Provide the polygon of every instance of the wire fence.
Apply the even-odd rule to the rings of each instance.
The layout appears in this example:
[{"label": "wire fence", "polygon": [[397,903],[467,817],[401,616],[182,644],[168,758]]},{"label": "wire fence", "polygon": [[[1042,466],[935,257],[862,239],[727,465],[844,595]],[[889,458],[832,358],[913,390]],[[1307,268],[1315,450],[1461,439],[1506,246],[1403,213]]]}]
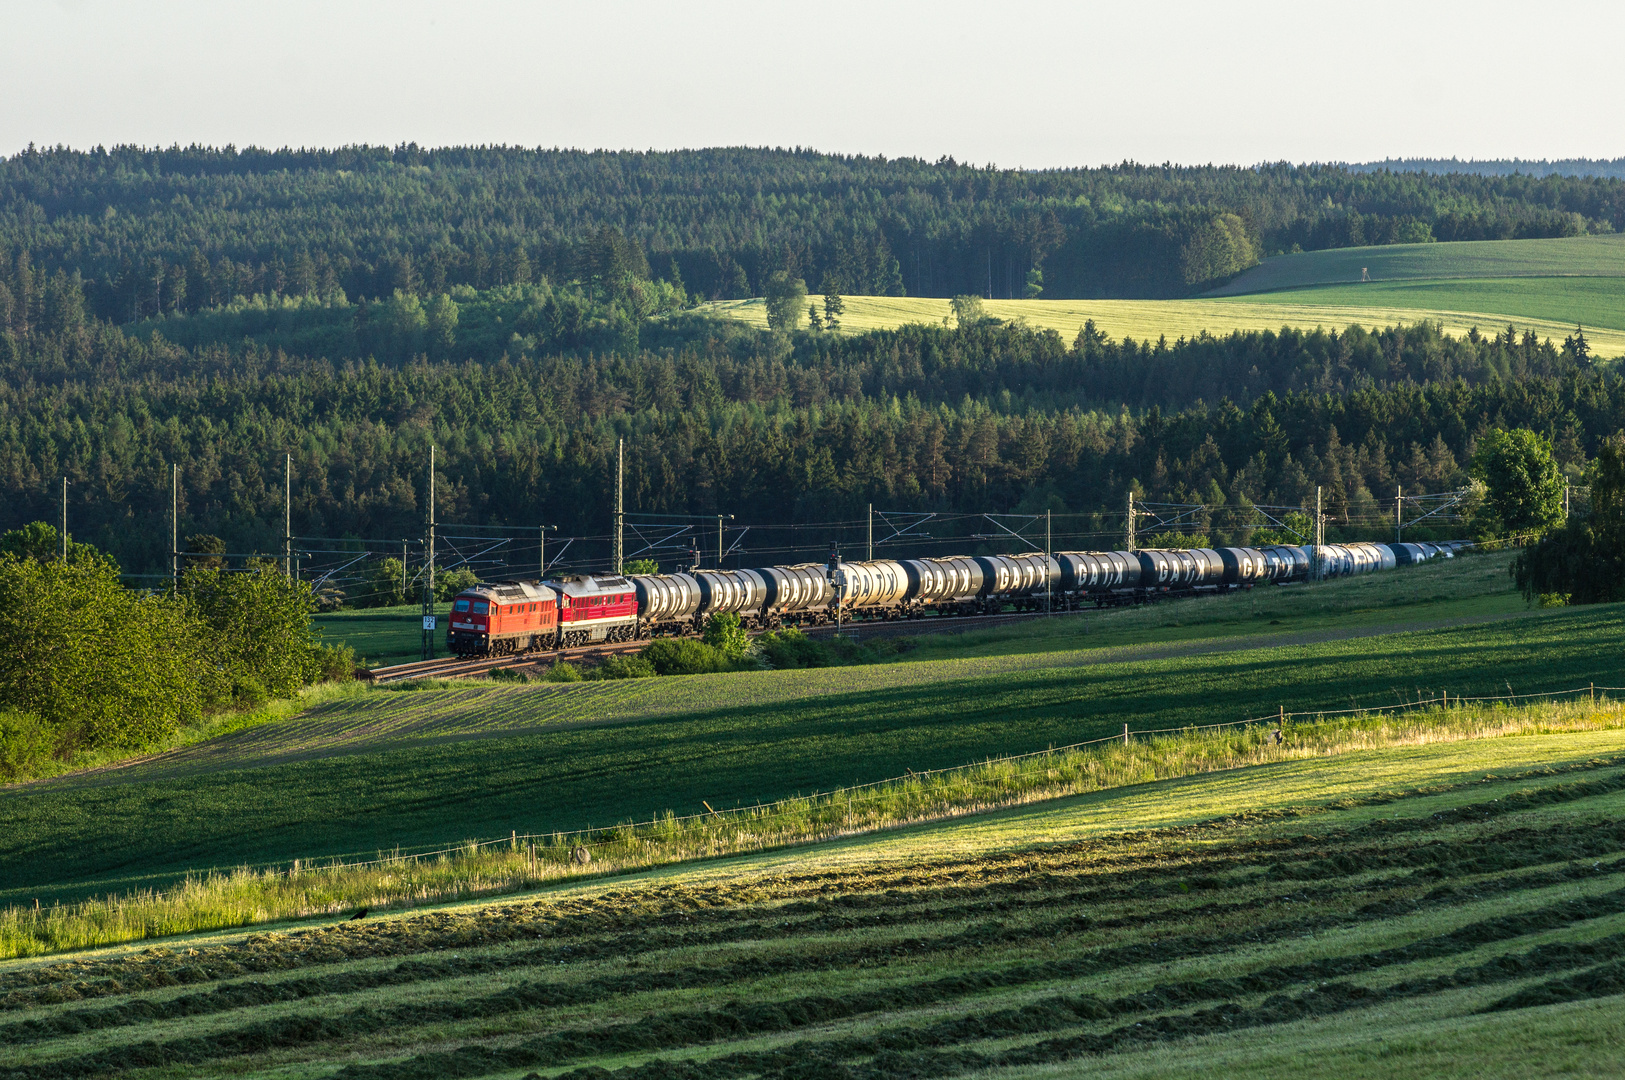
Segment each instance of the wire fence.
[{"label": "wire fence", "polygon": [[[904,775],[774,801],[684,815],[674,815],[608,826],[511,834],[487,840],[471,839],[452,845],[421,851],[397,850],[391,855],[357,861],[346,861],[353,853],[325,856],[303,865],[303,870],[359,869],[455,855],[469,855],[501,845],[563,844],[589,848],[623,843],[628,834],[680,827],[705,820],[723,824],[747,821],[758,823],[799,814],[814,800],[856,799],[860,794],[997,766],[1066,754],[1109,744],[1131,745],[1134,739],[1284,723],[1307,716],[1320,720],[1341,717],[1408,714],[1432,709],[1587,695],[1593,702],[1599,694],[1625,691],[1625,687],[1600,686],[1594,683],[1584,687],[1540,692],[1472,696],[1442,692],[1393,705],[1288,711],[1284,706],[1268,715],[1212,724],[1136,730],[1125,725],[1123,732],[1039,750],[935,769],[907,770]],[[204,876],[233,869],[257,869],[288,875],[301,873],[302,859],[290,865],[280,862],[195,871],[192,876]]]}]

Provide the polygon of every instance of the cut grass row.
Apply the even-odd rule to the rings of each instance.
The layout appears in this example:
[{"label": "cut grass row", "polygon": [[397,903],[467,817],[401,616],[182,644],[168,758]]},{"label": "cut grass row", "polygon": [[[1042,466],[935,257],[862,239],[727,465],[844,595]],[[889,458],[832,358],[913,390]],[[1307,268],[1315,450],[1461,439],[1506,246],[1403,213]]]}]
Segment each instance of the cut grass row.
[{"label": "cut grass row", "polygon": [[[39,908],[0,909],[0,958],[35,955],[285,919],[336,914],[361,907],[378,910],[535,888],[547,881],[804,844],[1091,792],[1272,763],[1325,759],[1377,749],[1542,733],[1625,729],[1625,707],[1589,700],[1515,707],[1470,705],[1286,723],[1277,742],[1268,725],[1180,732],[1009,759],[741,810],[680,818],[670,814],[649,822],[578,833],[525,836],[418,856],[393,854],[363,861],[233,871],[191,877],[175,888]],[[590,869],[573,857],[583,847],[592,854]]]},{"label": "cut grass row", "polygon": [[[1496,739],[1360,753],[1314,763],[1324,785],[1305,803],[1282,793],[1281,774],[1301,762],[1240,770],[1218,820],[1187,801],[1206,781],[1154,785],[1132,806],[1107,794],[889,834],[879,843],[908,846],[906,858],[880,853],[869,839],[556,889],[533,900],[0,967],[0,1067],[13,1075],[72,1077],[159,1063],[193,1076],[332,1075],[379,1080],[613,1068],[627,1076],[962,1075],[1003,1068],[1154,1073],[1171,1056],[1245,1063],[1254,1052],[1300,1059],[1326,1029],[1374,1053],[1392,1036],[1491,1016],[1520,1035],[1566,1029],[1585,1039],[1567,1074],[1600,1073],[1619,1041],[1606,974],[1625,950],[1625,772],[1618,731]],[[1089,810],[1102,829],[1067,844],[1011,843],[998,831],[956,848],[942,836],[1041,812],[1074,816]],[[1545,1067],[1522,1047],[1492,1038],[1472,1063],[1481,1076],[1517,1064],[1532,1076]],[[1385,1072],[1427,1072],[1428,1050],[1399,1040],[1380,1060]]]}]

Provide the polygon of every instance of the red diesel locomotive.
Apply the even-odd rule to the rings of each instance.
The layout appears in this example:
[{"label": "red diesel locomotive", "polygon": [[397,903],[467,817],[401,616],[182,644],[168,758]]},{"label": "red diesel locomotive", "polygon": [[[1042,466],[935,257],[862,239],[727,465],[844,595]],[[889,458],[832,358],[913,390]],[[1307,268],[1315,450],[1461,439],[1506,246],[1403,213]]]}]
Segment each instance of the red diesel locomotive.
[{"label": "red diesel locomotive", "polygon": [[447,648],[456,655],[498,655],[633,640],[638,622],[635,590],[631,582],[618,576],[578,576],[535,584],[524,582],[476,585],[455,596],[447,631]]}]

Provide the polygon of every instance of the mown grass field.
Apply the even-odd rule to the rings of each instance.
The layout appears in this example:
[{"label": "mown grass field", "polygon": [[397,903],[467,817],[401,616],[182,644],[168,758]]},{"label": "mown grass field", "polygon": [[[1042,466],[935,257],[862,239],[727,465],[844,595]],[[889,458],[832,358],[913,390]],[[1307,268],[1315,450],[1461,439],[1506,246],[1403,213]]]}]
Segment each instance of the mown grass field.
[{"label": "mown grass field", "polygon": [[[967,641],[982,654],[853,668],[747,673],[570,686],[473,685],[355,693],[304,715],[113,772],[12,788],[0,796],[0,901],[24,903],[166,883],[191,869],[455,843],[468,837],[551,831],[744,805],[1112,734],[1234,720],[1276,711],[1392,704],[1430,690],[1472,694],[1556,689],[1614,677],[1625,636],[1625,611],[1601,608],[1505,615],[1449,628],[1393,633],[1406,623],[1296,632],[1257,613],[1222,624],[1217,637],[1136,645],[1081,638],[1025,649],[1019,639]],[[1153,608],[1169,623],[1195,617],[1202,603],[1218,614],[1225,600]],[[1460,560],[1462,575],[1494,574],[1494,562]],[[1134,634],[1178,633],[1184,626],[1130,627]],[[1247,621],[1285,636],[1243,633]],[[1439,587],[1418,571],[1411,588]],[[1257,593],[1231,599],[1244,606],[1267,598]],[[1505,603],[1493,592],[1478,603]]]},{"label": "mown grass field", "polygon": [[[1625,357],[1625,235],[1560,239],[1399,245],[1301,253],[1270,258],[1206,297],[1184,300],[992,300],[983,302],[987,314],[1059,332],[1069,343],[1087,318],[1112,337],[1150,340],[1254,330],[1278,330],[1284,326],[1341,330],[1354,323],[1371,329],[1426,319],[1439,322],[1452,335],[1501,332],[1509,321],[1559,343],[1579,322],[1599,357]],[[854,332],[952,320],[947,299],[846,296],[843,330]],[[707,306],[720,314],[766,327],[765,306],[756,300],[716,302]],[[1368,269],[1373,281],[1361,284],[1361,268]]]},{"label": "mown grass field", "polygon": [[1406,746],[1312,762],[1288,762],[1074,798],[869,837],[552,888],[530,896],[351,921],[196,936],[164,944],[0,965],[0,1075],[61,1078],[116,1074],[373,1078],[571,1076],[647,1078],[970,1076],[1615,1076],[1625,1048],[1625,730]]}]

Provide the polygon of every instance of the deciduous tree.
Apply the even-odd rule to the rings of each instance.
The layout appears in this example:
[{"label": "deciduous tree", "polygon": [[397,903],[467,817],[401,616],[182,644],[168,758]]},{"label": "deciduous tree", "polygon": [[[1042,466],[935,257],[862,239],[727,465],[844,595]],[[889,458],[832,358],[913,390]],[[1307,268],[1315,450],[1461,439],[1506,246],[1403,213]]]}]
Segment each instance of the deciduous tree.
[{"label": "deciduous tree", "polygon": [[1561,523],[1563,519],[1564,481],[1548,440],[1528,428],[1509,431],[1497,430],[1481,439],[1473,459],[1472,474],[1488,488],[1484,505],[1489,517],[1484,524],[1497,535],[1522,535],[1539,534]]}]

